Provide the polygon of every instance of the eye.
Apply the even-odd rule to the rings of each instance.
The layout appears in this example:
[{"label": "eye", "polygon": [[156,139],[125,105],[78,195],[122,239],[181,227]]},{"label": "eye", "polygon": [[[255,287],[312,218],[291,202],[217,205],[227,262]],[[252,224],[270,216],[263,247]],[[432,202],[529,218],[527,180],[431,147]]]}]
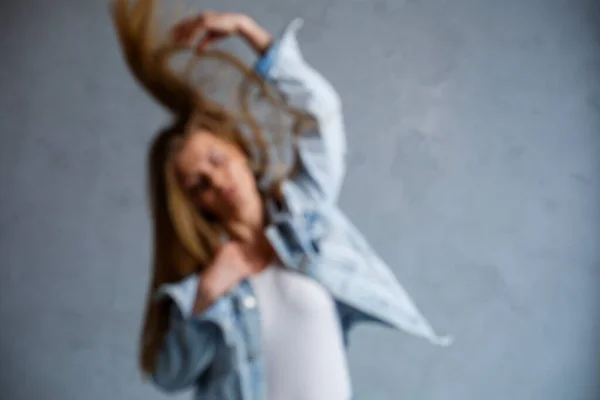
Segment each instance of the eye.
[{"label": "eye", "polygon": [[222,164],[225,160],[225,158],[222,152],[217,150],[213,150],[210,154],[210,160],[213,165],[218,165]]}]

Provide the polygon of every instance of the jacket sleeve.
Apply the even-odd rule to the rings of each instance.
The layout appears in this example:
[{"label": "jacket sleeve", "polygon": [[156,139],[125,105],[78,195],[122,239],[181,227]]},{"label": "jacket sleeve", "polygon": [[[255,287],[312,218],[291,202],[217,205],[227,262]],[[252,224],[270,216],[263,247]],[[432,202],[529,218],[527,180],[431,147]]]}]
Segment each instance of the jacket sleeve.
[{"label": "jacket sleeve", "polygon": [[177,284],[162,286],[156,294],[156,301],[172,300],[172,307],[170,313],[170,325],[161,348],[157,356],[156,367],[151,379],[157,387],[166,392],[174,392],[189,388],[195,384],[199,378],[210,366],[214,359],[219,342],[223,340],[223,331],[219,328],[223,325],[224,313],[224,298],[220,299],[201,314],[193,314],[193,306],[196,296],[198,275],[194,275]]},{"label": "jacket sleeve", "polygon": [[295,34],[302,25],[302,20],[296,19],[289,24],[282,34],[255,66],[257,73],[267,82],[273,85],[283,97],[288,105],[309,114],[315,119],[317,127],[307,132],[303,132],[297,141],[299,159],[301,166],[300,179],[309,181],[321,201],[336,202],[344,179],[345,169],[346,137],[343,122],[341,101],[338,94],[327,80],[305,61],[300,51]]}]

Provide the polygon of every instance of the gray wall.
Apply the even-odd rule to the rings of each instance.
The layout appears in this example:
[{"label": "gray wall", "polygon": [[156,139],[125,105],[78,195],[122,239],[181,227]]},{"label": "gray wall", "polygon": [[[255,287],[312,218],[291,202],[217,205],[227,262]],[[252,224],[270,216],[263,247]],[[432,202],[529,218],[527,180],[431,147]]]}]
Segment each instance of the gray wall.
[{"label": "gray wall", "polygon": [[[594,400],[599,398],[600,212],[600,63],[598,7],[590,0],[340,0],[334,1],[230,0],[219,3],[218,9],[247,11],[274,31],[292,17],[303,16],[307,22],[299,40],[309,59],[338,87],[345,101],[351,162],[341,204],[387,260],[439,331],[455,334],[457,344],[447,349],[434,348],[422,341],[377,327],[358,328],[349,354],[358,399],[486,400]],[[104,1],[22,0],[2,3],[0,16],[0,136],[0,312],[2,365],[0,397],[11,400],[160,399],[162,395],[140,382],[135,363],[137,335],[149,264],[149,228],[144,199],[145,152],[150,137],[166,116],[134,84],[120,57]]]}]

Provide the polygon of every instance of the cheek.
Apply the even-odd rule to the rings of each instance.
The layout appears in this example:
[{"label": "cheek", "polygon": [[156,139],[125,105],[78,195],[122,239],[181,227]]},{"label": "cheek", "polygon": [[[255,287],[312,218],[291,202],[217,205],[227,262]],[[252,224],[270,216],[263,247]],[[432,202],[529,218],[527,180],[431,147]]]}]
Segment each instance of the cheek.
[{"label": "cheek", "polygon": [[233,176],[236,181],[237,185],[247,188],[251,188],[256,186],[255,182],[255,178],[253,172],[250,167],[248,162],[244,158],[243,160],[239,160],[232,164],[232,168]]}]

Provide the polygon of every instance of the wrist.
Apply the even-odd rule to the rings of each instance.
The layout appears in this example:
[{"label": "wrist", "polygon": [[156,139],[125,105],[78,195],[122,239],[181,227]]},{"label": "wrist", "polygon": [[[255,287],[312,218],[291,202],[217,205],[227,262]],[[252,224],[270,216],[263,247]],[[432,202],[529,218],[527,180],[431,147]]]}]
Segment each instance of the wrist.
[{"label": "wrist", "polygon": [[238,27],[239,35],[243,37],[252,48],[261,56],[265,54],[271,45],[273,40],[271,34],[248,16],[242,14]]}]

